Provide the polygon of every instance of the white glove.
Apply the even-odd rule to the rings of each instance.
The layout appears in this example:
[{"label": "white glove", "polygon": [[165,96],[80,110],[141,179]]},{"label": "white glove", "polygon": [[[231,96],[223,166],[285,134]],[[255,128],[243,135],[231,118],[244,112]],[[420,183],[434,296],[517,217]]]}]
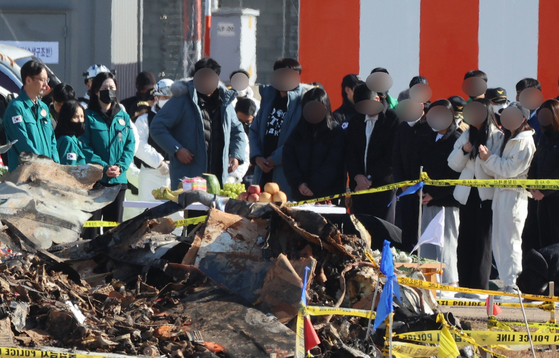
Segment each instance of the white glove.
[{"label": "white glove", "polygon": [[169,165],[166,161],[162,161],[160,165],[157,169],[159,171],[160,175],[165,176],[169,175]]}]

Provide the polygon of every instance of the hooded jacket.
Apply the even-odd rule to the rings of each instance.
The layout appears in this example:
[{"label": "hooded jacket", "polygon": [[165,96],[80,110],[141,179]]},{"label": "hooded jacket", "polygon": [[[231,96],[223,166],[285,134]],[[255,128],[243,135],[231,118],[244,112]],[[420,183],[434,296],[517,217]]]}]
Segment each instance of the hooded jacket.
[{"label": "hooded jacket", "polygon": [[[286,178],[290,186],[293,200],[300,201],[328,196],[343,192],[345,187],[344,160],[345,132],[332,118],[332,129],[328,128],[326,120],[314,125],[302,119],[284,144],[283,149],[284,166]],[[304,196],[299,192],[299,186],[305,182],[314,195],[310,197]]]},{"label": "hooded jacket", "polygon": [[[284,173],[283,158],[283,146],[286,141],[298,123],[302,113],[301,102],[304,90],[302,85],[298,85],[295,90],[287,92],[288,99],[287,104],[287,112],[284,117],[282,126],[278,140],[278,144],[276,150],[272,153],[271,157],[275,164],[273,171],[273,181],[279,185],[281,190],[285,192],[291,201],[291,191]],[[268,116],[273,108],[275,99],[278,91],[273,87],[269,85],[263,85],[259,87],[261,98],[261,106],[256,117],[250,127],[249,138],[251,163],[257,156],[264,156],[264,141]],[[256,165],[253,179],[253,183],[260,183],[263,171]]]},{"label": "hooded jacket", "polygon": [[[530,166],[536,150],[533,140],[534,130],[520,132],[516,137],[510,139],[506,144],[502,156],[500,153],[500,147],[497,152],[493,152],[490,156],[482,165],[485,172],[497,179],[527,179]],[[520,192],[528,196],[529,192],[521,188],[500,188],[501,190],[516,191]]]},{"label": "hooded jacket", "polygon": [[[478,156],[473,159],[470,158],[470,153],[464,153],[462,149],[465,144],[469,142],[469,134],[470,128],[461,135],[454,145],[454,149],[448,157],[448,164],[451,169],[457,172],[461,173],[459,179],[494,179],[492,176],[487,174],[483,169],[482,165],[483,161]],[[491,126],[486,145],[491,153],[498,153],[500,149],[503,137],[503,134],[496,126],[492,125]],[[454,190],[454,197],[461,205],[466,205],[471,189],[470,187],[457,185]],[[480,187],[478,190],[481,201],[493,200],[494,188],[484,188]]]},{"label": "hooded jacket", "polygon": [[[162,109],[160,109],[154,118],[150,127],[151,136],[159,146],[169,154],[170,164],[170,175],[173,188],[177,185],[179,180],[185,177],[193,177],[200,176],[207,171],[207,153],[205,141],[202,114],[198,104],[198,96],[192,81],[176,81],[172,87],[174,97],[169,100]],[[223,167],[222,176],[222,182],[225,182],[228,175],[228,163],[230,157],[237,158],[241,164],[244,160],[246,139],[242,125],[236,116],[232,103],[237,92],[229,90],[220,84],[217,89],[219,91],[222,102],[221,107],[221,121],[224,137],[224,148],[222,156]],[[189,164],[184,164],[174,155],[180,148],[186,148],[193,154],[194,158],[193,162]]]}]

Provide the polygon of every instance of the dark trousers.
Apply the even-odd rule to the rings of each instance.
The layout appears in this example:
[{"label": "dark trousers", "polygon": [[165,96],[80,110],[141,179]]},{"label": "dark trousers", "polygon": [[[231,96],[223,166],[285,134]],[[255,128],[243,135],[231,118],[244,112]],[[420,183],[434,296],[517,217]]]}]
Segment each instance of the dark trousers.
[{"label": "dark trousers", "polygon": [[418,193],[401,197],[396,203],[396,210],[399,210],[401,215],[401,221],[399,226],[402,231],[402,239],[401,250],[409,252],[414,248],[418,241],[418,229],[419,207],[419,196]]},{"label": "dark trousers", "polygon": [[[121,188],[114,201],[103,208],[94,212],[89,220],[96,221],[100,220],[107,221],[122,222],[123,216],[123,203],[125,198],[125,194],[127,187],[126,185],[121,185]],[[93,239],[100,234],[100,228],[88,228],[83,230],[83,236],[84,240]]]},{"label": "dark trousers", "polygon": [[488,289],[492,260],[492,252],[491,235],[492,217],[491,200],[481,201],[477,188],[471,188],[467,203],[460,206],[460,221],[457,252],[458,264],[459,283],[461,287],[484,289]]},{"label": "dark trousers", "polygon": [[540,243],[539,227],[538,212],[538,201],[537,201],[529,197],[528,202],[528,213],[522,235],[522,252],[526,253],[530,251],[530,249],[538,250],[541,248]]},{"label": "dark trousers", "polygon": [[559,196],[548,196],[539,201],[538,202],[538,211],[537,209],[538,217],[539,239],[540,249],[559,242]]},{"label": "dark trousers", "polygon": [[364,214],[374,216],[394,224],[395,218],[395,202],[389,208],[388,205],[395,197],[395,190],[389,191],[376,193],[352,196],[352,208],[351,212],[354,214]]}]

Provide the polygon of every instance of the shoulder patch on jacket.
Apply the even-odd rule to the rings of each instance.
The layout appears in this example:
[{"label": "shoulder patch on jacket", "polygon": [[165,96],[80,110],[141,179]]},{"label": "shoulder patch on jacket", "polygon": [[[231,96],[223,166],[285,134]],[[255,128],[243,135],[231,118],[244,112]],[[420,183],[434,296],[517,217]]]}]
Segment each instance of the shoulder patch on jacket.
[{"label": "shoulder patch on jacket", "polygon": [[17,116],[13,116],[12,119],[13,124],[19,123],[23,122],[23,119],[21,115],[15,115]]},{"label": "shoulder patch on jacket", "polygon": [[77,154],[75,153],[67,153],[66,159],[70,161],[76,161],[77,159]]}]

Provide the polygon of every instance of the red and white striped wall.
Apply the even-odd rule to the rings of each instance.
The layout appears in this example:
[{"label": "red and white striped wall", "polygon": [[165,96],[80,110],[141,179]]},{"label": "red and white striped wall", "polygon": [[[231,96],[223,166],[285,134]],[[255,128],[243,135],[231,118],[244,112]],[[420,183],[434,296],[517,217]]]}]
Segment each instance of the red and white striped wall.
[{"label": "red and white striped wall", "polygon": [[335,108],[341,103],[341,80],[347,73],[359,73],[364,80],[374,67],[386,67],[395,82],[390,92],[395,98],[401,90],[406,89],[411,78],[419,74],[427,78],[433,91],[432,100],[457,95],[466,96],[461,89],[464,74],[469,70],[480,69],[488,73],[489,87],[505,87],[510,99],[515,99],[515,82],[525,77],[533,77],[540,80],[545,98],[556,97],[559,93],[558,87],[559,73],[559,0],[334,0],[300,0],[299,41],[299,60],[303,66],[302,80],[306,82],[320,82],[326,87]]}]

